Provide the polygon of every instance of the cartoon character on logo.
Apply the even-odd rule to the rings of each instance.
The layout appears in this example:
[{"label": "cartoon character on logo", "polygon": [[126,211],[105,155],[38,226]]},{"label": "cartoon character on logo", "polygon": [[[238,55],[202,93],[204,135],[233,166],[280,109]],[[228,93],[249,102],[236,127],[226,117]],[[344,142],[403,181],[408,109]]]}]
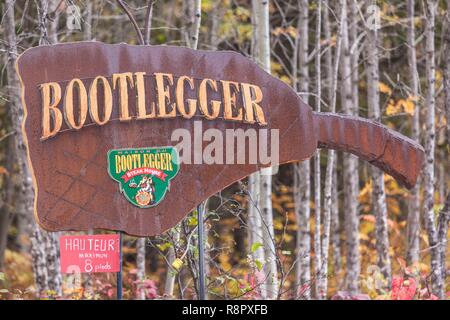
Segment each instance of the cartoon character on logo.
[{"label": "cartoon character on logo", "polygon": [[141,188],[137,191],[135,198],[136,202],[141,206],[146,206],[150,204],[153,204],[155,200],[154,193],[155,191],[153,181],[151,176],[143,176],[141,180],[138,184],[132,182],[128,185],[132,188],[137,188],[137,187]]},{"label": "cartoon character on logo", "polygon": [[170,181],[175,178],[180,168],[178,154],[176,148],[169,146],[165,147],[116,149],[108,151],[107,159],[108,163],[108,172],[111,178],[119,183],[119,190],[131,204],[143,209],[154,207],[162,201],[170,188]]}]

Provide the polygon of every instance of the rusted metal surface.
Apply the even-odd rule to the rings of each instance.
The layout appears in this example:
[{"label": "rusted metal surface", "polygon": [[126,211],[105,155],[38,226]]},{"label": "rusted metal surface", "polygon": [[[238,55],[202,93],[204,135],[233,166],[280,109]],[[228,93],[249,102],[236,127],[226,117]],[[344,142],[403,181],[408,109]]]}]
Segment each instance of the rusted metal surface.
[{"label": "rusted metal surface", "polygon": [[[253,62],[239,54],[231,52],[194,51],[186,48],[163,46],[133,46],[124,44],[110,45],[94,42],[81,42],[29,49],[19,57],[17,69],[21,79],[23,100],[26,116],[24,123],[24,132],[35,188],[35,215],[40,225],[49,231],[102,229],[121,230],[133,235],[148,236],[159,234],[174,226],[203,200],[263,167],[257,164],[237,164],[233,165],[217,164],[181,164],[178,175],[171,181],[170,190],[163,201],[155,207],[142,209],[130,204],[120,192],[117,183],[107,175],[107,152],[112,149],[175,146],[170,134],[177,128],[194,129],[193,120],[202,120],[202,131],[213,127],[223,132],[227,129],[242,129],[255,128],[279,129],[280,145],[279,163],[285,163],[304,160],[312,156],[317,147],[330,147],[352,152],[380,167],[408,186],[413,185],[419,172],[423,158],[423,151],[420,146],[382,126],[359,119],[351,119],[339,116],[314,114],[289,86],[260,69]],[[100,74],[111,80],[111,75],[119,72],[171,73],[176,77],[185,75],[198,79],[224,80],[254,84],[260,86],[264,98],[260,104],[268,123],[263,127],[256,123],[225,121],[222,115],[212,121],[205,120],[198,112],[190,119],[182,118],[137,120],[124,122],[118,120],[119,116],[117,109],[112,111],[111,121],[102,126],[96,125],[89,119],[81,130],[74,130],[63,124],[60,132],[55,136],[43,141],[41,127],[42,117],[40,84],[54,82],[63,85],[75,77],[89,82]],[[136,109],[136,95],[130,93],[130,110]],[[219,94],[211,93],[211,99],[220,99]],[[115,93],[113,99],[115,103],[120,99]]]},{"label": "rusted metal surface", "polygon": [[419,173],[422,167],[424,159],[424,150],[418,143],[380,124],[370,120],[357,117],[339,114],[325,113],[314,113],[314,118],[319,148],[330,148],[352,153],[378,167],[393,177],[408,188],[412,188],[415,184]]}]

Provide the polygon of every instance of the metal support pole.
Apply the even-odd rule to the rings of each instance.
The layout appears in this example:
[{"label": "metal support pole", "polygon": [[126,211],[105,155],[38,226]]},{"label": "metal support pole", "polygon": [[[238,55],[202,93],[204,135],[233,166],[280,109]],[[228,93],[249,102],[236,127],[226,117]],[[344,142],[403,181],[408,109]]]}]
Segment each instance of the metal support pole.
[{"label": "metal support pole", "polygon": [[123,265],[122,258],[122,237],[123,239],[122,233],[123,232],[119,231],[119,241],[120,259],[120,268],[118,273],[117,271],[117,300],[122,300],[122,263]]},{"label": "metal support pole", "polygon": [[205,300],[205,276],[204,245],[204,217],[203,219],[204,214],[203,210],[205,205],[201,204],[197,206],[198,234],[199,257],[199,300]]}]

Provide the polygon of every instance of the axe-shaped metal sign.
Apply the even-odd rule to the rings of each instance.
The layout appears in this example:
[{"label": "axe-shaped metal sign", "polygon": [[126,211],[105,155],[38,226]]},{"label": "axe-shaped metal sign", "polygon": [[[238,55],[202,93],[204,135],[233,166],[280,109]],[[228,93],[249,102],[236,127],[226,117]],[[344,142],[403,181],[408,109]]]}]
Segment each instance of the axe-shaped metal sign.
[{"label": "axe-shaped metal sign", "polygon": [[[424,149],[415,142],[378,123],[361,118],[329,113],[314,113],[287,84],[263,71],[252,61],[237,53],[204,51],[168,46],[136,46],[124,44],[111,45],[95,42],[80,42],[37,47],[27,50],[18,58],[17,69],[21,79],[24,116],[23,131],[35,188],[35,215],[40,225],[49,231],[102,229],[121,230],[133,235],[148,236],[159,234],[174,226],[203,200],[237,181],[266,166],[306,160],[311,157],[317,148],[331,148],[352,153],[382,169],[407,187],[414,186],[424,159]],[[234,133],[234,137],[243,134],[248,147],[243,149],[235,140],[225,145],[234,157],[245,156],[245,163],[203,163],[197,155],[208,148],[213,139],[203,137],[208,130],[216,135]],[[279,152],[276,163],[263,163],[260,153],[255,162],[251,162],[251,147],[263,148],[268,143],[258,134],[253,142],[250,131],[260,132],[277,132]],[[173,141],[175,131],[177,136],[192,143],[193,154],[176,146],[181,142]]]}]

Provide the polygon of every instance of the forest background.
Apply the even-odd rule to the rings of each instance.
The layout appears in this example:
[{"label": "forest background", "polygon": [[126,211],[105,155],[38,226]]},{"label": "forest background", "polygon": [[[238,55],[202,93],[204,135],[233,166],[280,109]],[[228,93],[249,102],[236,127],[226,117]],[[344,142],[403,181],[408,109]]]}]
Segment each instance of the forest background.
[{"label": "forest background", "polygon": [[[207,201],[205,217],[207,296],[212,299],[449,299],[448,223],[450,219],[449,174],[450,108],[450,0],[396,1],[216,0],[80,1],[40,0],[6,0],[1,3],[0,40],[0,299],[115,299],[115,274],[85,274],[77,278],[59,273],[58,233],[47,233],[37,227],[33,217],[33,190],[20,129],[23,113],[20,101],[20,87],[15,68],[16,57],[29,47],[76,41],[95,41],[144,45],[174,45],[206,50],[233,50],[253,59],[264,69],[288,84],[317,111],[328,111],[357,115],[378,121],[423,144],[426,154],[426,161],[417,186],[411,190],[404,189],[391,177],[351,155],[325,150],[318,151],[312,159],[299,164],[282,165],[277,175],[267,176],[257,173],[227,188]],[[124,297],[128,299],[195,299],[198,295],[198,258],[197,215],[193,211],[175,228],[159,237],[141,238],[124,237]]]}]

